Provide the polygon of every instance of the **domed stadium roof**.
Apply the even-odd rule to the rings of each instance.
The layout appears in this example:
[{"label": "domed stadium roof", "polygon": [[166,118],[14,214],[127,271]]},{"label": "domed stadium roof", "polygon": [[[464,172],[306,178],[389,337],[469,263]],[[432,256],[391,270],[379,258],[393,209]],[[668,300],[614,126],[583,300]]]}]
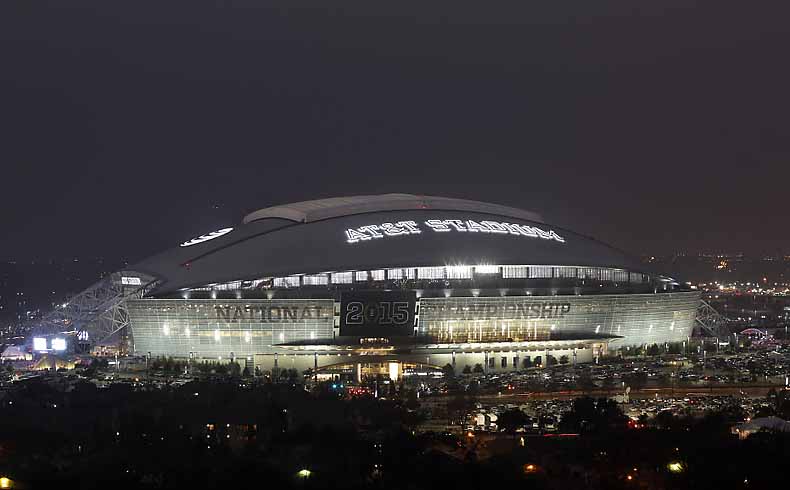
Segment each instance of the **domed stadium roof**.
[{"label": "domed stadium roof", "polygon": [[267,218],[280,218],[306,223],[329,218],[381,211],[424,209],[486,212],[487,213],[539,222],[543,221],[541,216],[536,213],[506,206],[462,199],[394,193],[395,194],[350,196],[307,201],[265,208],[249,214],[242,220],[244,224]]},{"label": "domed stadium roof", "polygon": [[182,289],[232,281],[340,271],[369,270],[405,267],[494,264],[501,265],[540,265],[606,267],[640,271],[640,263],[622,252],[596,240],[545,223],[537,213],[499,205],[459,199],[403,194],[387,194],[378,196],[355,196],[308,201],[262,209],[248,214],[239,226],[203,235],[136,264],[132,269],[152,275],[161,281],[155,293],[167,293]]}]

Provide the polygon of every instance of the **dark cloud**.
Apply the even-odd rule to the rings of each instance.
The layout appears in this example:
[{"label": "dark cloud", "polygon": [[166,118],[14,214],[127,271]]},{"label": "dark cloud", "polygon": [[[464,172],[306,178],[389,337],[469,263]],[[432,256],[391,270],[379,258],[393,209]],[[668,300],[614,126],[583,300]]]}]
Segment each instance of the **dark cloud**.
[{"label": "dark cloud", "polygon": [[0,5],[0,129],[2,258],[75,255],[123,256],[134,260],[191,236],[239,220],[244,212],[276,203],[346,194],[413,192],[486,200],[537,210],[547,219],[638,253],[731,248],[753,252],[786,250],[790,229],[785,225],[790,149],[790,65],[784,62],[790,40],[784,3],[703,2],[673,1],[643,6],[633,2],[515,2],[494,7],[477,2],[262,2],[9,2]]}]

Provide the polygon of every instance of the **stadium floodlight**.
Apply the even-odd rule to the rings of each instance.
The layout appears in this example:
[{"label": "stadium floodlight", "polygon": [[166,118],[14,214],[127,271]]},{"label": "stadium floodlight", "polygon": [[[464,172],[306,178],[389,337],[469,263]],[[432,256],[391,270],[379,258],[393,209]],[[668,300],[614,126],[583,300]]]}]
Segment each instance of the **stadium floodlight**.
[{"label": "stadium floodlight", "polygon": [[33,340],[33,349],[40,352],[43,351],[47,351],[47,343],[46,338],[42,337],[34,337]]},{"label": "stadium floodlight", "polygon": [[53,338],[51,342],[51,346],[53,350],[58,351],[65,351],[67,347],[66,339],[62,338]]}]

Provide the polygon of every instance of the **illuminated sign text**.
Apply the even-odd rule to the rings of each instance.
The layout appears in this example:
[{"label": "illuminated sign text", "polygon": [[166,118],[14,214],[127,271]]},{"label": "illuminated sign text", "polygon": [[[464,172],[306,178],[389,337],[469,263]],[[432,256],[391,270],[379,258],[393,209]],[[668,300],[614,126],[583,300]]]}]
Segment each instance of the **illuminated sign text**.
[{"label": "illuminated sign text", "polygon": [[[424,226],[431,231],[441,233],[476,233],[513,235],[557,241],[564,244],[565,239],[552,230],[544,230],[539,227],[519,224],[487,220],[478,221],[472,220],[448,219],[431,219],[424,221]],[[350,228],[346,230],[346,238],[348,243],[357,243],[361,241],[368,241],[393,236],[420,234],[422,231],[419,225],[414,221],[398,221],[367,225],[356,228]]]}]

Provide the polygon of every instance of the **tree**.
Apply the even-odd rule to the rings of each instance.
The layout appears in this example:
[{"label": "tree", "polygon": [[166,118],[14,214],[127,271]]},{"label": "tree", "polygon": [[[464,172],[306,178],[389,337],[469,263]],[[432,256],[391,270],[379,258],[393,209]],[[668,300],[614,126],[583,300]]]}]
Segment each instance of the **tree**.
[{"label": "tree", "polygon": [[402,424],[410,431],[414,431],[418,426],[424,422],[426,418],[424,414],[416,410],[412,410],[402,409],[400,412],[400,420]]},{"label": "tree", "polygon": [[653,425],[658,428],[663,429],[672,429],[678,426],[678,418],[673,414],[671,410],[663,410],[654,416],[652,420]]},{"label": "tree", "polygon": [[569,360],[568,356],[566,355],[562,355],[559,359],[559,363],[562,365],[564,365],[568,364]]},{"label": "tree", "polygon": [[518,428],[522,428],[529,424],[531,420],[524,412],[519,409],[513,408],[505,411],[500,414],[497,420],[497,424],[501,429],[510,434],[515,434]]},{"label": "tree", "polygon": [[648,347],[647,351],[647,355],[650,356],[655,356],[659,355],[660,351],[660,350],[659,346],[655,343],[654,343]]},{"label": "tree", "polygon": [[648,377],[646,373],[642,372],[635,372],[624,376],[623,380],[627,385],[636,390],[644,388],[648,381]]},{"label": "tree", "polygon": [[590,373],[585,371],[580,374],[577,381],[577,385],[581,390],[586,391],[593,389],[595,385]]},{"label": "tree", "polygon": [[594,399],[590,397],[582,397],[574,400],[571,410],[564,414],[560,423],[560,430],[573,433],[592,432],[601,432],[614,429],[625,428],[628,419],[613,400],[604,398]]},{"label": "tree", "polygon": [[447,363],[442,369],[444,377],[447,378],[453,378],[455,375],[455,370],[453,366],[449,363]]},{"label": "tree", "polygon": [[454,422],[457,421],[461,421],[466,414],[473,409],[475,405],[475,401],[474,397],[459,394],[448,401],[447,406],[447,411],[449,419]]},{"label": "tree", "polygon": [[467,375],[472,373],[472,370],[470,366],[469,365],[465,365],[462,372],[463,374]]},{"label": "tree", "polygon": [[553,366],[557,364],[557,359],[552,355],[547,355],[547,366]]},{"label": "tree", "polygon": [[478,363],[476,364],[475,365],[473,371],[475,373],[483,373],[484,371],[482,364]]}]

